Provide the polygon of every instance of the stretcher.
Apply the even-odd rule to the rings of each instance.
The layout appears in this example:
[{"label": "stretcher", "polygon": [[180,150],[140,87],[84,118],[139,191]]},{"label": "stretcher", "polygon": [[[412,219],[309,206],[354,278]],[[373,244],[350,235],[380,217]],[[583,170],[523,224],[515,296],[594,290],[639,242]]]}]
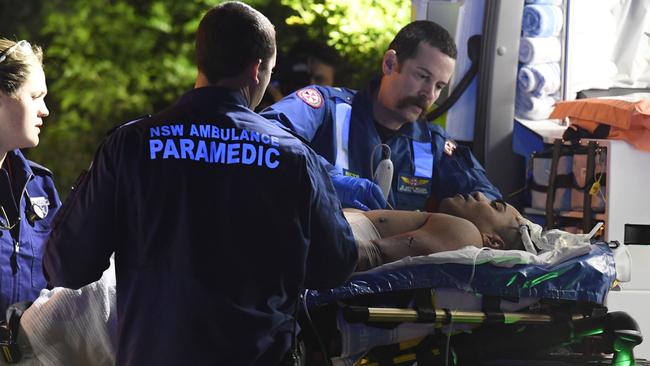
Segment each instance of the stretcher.
[{"label": "stretcher", "polygon": [[638,324],[625,312],[608,312],[604,304],[607,294],[617,282],[617,272],[623,272],[614,259],[613,244],[599,242],[567,258],[560,258],[549,265],[536,263],[513,264],[496,256],[487,262],[459,263],[433,263],[412,257],[401,263],[391,264],[353,275],[343,286],[323,291],[310,290],[305,293],[303,315],[301,320],[307,365],[414,365],[492,365],[520,361],[519,365],[532,365],[535,360],[551,361],[559,359],[598,362],[593,364],[635,365],[633,350],[643,339]]}]

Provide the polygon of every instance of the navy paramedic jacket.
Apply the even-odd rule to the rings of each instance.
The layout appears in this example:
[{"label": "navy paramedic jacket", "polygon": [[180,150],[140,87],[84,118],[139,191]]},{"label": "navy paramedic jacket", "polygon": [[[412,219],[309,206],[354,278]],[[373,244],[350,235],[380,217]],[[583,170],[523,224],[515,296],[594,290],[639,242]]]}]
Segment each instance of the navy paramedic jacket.
[{"label": "navy paramedic jacket", "polygon": [[[263,117],[283,124],[308,141],[311,147],[344,174],[366,178],[372,180],[373,174],[382,157],[381,140],[375,126],[372,110],[373,97],[379,82],[374,80],[365,90],[359,93],[349,89],[317,86],[309,86],[291,94],[262,112]],[[457,146],[452,156],[445,153],[445,142],[450,141],[446,132],[439,126],[423,121],[418,121],[403,125],[396,135],[385,141],[391,150],[391,159],[394,165],[394,173],[388,202],[395,208],[407,210],[423,210],[429,196],[433,195],[438,201],[457,194],[481,191],[490,199],[501,198],[499,190],[489,182],[484,169],[466,146]]]},{"label": "navy paramedic jacket", "polygon": [[352,235],[326,171],[312,150],[279,126],[272,125],[247,107],[243,96],[238,92],[216,87],[191,90],[174,105],[160,114],[125,125],[110,135],[99,149],[90,172],[63,207],[46,248],[44,263],[47,278],[52,285],[76,288],[97,280],[108,266],[111,253],[115,252],[117,284],[118,346],[117,365],[277,365],[290,347],[294,313],[300,288],[332,288],[346,280],[356,266],[357,252]]},{"label": "navy paramedic jacket", "polygon": [[8,306],[19,301],[31,301],[37,298],[40,292],[47,284],[43,275],[41,261],[46,240],[49,233],[52,219],[61,205],[60,200],[52,179],[52,173],[47,169],[26,159],[18,149],[8,153],[0,173],[0,228],[0,319],[4,319],[4,315]]}]

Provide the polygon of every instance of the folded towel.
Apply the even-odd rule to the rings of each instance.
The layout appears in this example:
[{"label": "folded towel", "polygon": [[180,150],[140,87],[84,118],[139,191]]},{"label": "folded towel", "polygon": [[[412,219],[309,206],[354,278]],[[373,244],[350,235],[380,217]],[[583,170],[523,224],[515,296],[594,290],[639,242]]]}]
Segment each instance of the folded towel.
[{"label": "folded towel", "polygon": [[523,36],[539,37],[556,36],[560,33],[563,23],[563,12],[558,6],[548,5],[526,5],[524,7],[522,23]]},{"label": "folded towel", "polygon": [[519,55],[519,61],[523,63],[531,64],[555,62],[559,62],[561,58],[561,45],[560,40],[556,37],[540,37],[536,38],[526,37],[522,37],[520,42]]},{"label": "folded towel", "polygon": [[518,85],[520,89],[529,93],[537,97],[554,94],[560,89],[561,77],[561,73],[559,63],[544,63],[540,64],[526,65],[521,68],[518,73]]},{"label": "folded towel", "polygon": [[554,5],[561,6],[563,2],[563,0],[526,0],[525,3],[528,4],[541,4]]},{"label": "folded towel", "polygon": [[547,119],[553,110],[553,106],[556,102],[555,98],[548,96],[536,97],[518,88],[517,90],[515,104],[515,113],[517,117],[529,120],[540,120]]}]

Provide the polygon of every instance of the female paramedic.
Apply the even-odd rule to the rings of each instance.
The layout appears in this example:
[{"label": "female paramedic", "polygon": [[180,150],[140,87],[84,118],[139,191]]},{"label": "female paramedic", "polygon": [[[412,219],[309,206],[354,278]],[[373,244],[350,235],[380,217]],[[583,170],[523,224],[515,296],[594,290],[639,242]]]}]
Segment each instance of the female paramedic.
[{"label": "female paramedic", "polygon": [[17,42],[0,38],[0,257],[0,314],[4,314],[8,306],[19,301],[33,300],[46,285],[42,270],[42,254],[44,243],[50,231],[50,223],[60,206],[60,201],[49,170],[26,159],[19,149],[35,147],[39,142],[39,134],[43,124],[42,118],[49,114],[44,99],[47,92],[46,82],[42,64],[42,49],[24,40]]}]

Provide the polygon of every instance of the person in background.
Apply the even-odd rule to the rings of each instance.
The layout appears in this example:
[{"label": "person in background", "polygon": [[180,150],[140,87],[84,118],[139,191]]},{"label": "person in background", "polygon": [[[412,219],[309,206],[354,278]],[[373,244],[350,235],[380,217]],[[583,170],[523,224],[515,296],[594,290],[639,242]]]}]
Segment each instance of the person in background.
[{"label": "person in background", "polygon": [[312,84],[326,86],[333,86],[335,82],[336,71],[340,64],[340,57],[337,51],[333,48],[317,40],[304,39],[296,42],[291,48],[284,58],[278,57],[278,65],[276,69],[275,77],[271,81],[257,110],[261,110],[279,101],[285,96],[299,89]]},{"label": "person in background", "polygon": [[276,58],[275,30],[267,17],[242,2],[225,2],[209,10],[200,23],[195,41],[198,72],[195,88],[166,110],[151,117],[124,124],[107,137],[99,149],[92,167],[63,206],[45,249],[44,266],[50,285],[76,289],[99,279],[115,253],[118,365],[279,365],[292,360],[292,345],[297,327],[294,317],[302,288],[333,288],[345,281],[357,265],[357,249],[328,174],[315,153],[297,138],[253,112],[269,82]]},{"label": "person in background", "polygon": [[51,223],[61,204],[50,170],[25,158],[20,149],[36,147],[39,142],[39,135],[43,126],[43,118],[48,116],[49,112],[44,100],[47,90],[46,80],[43,69],[43,54],[41,48],[24,40],[17,42],[0,37],[0,314],[4,315],[9,305],[17,302],[34,300],[47,284],[43,275],[41,260],[46,239],[50,231]]},{"label": "person in background", "polygon": [[[429,200],[434,206],[443,199],[454,195],[480,191],[491,199],[501,199],[501,193],[488,179],[483,168],[467,147],[456,145],[442,128],[423,120],[423,116],[449,82],[454,69],[457,49],[449,33],[436,22],[422,20],[412,22],[401,29],[387,49],[381,63],[382,77],[373,81],[360,93],[349,89],[311,85],[296,91],[260,113],[266,118],[285,125],[306,140],[314,150],[331,164],[330,170],[335,187],[344,206],[365,210],[383,208],[386,204],[385,195],[391,208],[406,210],[423,210]],[[378,167],[382,160],[392,161],[392,177],[379,178]],[[374,181],[390,181],[390,187],[385,184],[380,188]]]},{"label": "person in background", "polygon": [[319,41],[306,39],[296,42],[287,54],[287,64],[280,76],[280,84],[283,95],[287,95],[308,85],[335,86],[336,71],[340,64],[340,57],[335,49]]}]

